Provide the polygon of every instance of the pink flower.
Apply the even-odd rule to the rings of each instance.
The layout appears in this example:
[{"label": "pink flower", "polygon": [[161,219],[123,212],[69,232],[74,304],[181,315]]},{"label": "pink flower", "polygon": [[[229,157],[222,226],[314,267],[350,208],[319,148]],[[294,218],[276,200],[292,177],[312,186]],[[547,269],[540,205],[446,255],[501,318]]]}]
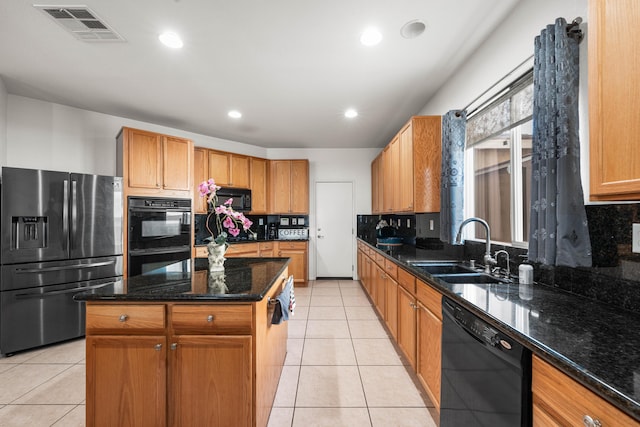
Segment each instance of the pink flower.
[{"label": "pink flower", "polygon": [[228,233],[235,237],[239,235],[240,231],[240,229],[236,228],[230,228],[228,231],[230,232]]},{"label": "pink flower", "polygon": [[235,224],[232,218],[227,216],[223,222],[223,226],[226,228],[231,230],[232,229],[236,228],[235,225]]},{"label": "pink flower", "polygon": [[233,201],[233,198],[229,198],[228,200],[223,203],[224,205],[231,206]]}]

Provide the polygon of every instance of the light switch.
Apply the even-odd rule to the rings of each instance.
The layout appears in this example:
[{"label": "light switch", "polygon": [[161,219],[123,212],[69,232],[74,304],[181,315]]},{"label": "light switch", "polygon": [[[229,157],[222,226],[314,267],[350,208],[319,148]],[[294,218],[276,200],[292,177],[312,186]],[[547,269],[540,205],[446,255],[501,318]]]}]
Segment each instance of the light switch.
[{"label": "light switch", "polygon": [[632,226],[632,252],[636,253],[640,253],[640,224],[636,223],[635,222]]}]

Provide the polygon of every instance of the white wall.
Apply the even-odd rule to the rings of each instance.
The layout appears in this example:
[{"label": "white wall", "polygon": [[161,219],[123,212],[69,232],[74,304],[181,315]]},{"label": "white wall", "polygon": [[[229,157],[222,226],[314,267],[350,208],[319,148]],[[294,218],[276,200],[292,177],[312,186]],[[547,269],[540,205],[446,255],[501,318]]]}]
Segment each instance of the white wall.
[{"label": "white wall", "polygon": [[[534,38],[549,24],[554,23],[556,18],[563,17],[570,22],[577,17],[581,17],[583,33],[587,36],[588,0],[521,0],[514,9],[463,65],[447,81],[418,114],[443,114],[452,109],[460,109],[466,106],[487,89],[532,55],[534,51]],[[585,201],[588,201],[589,185],[588,181],[589,163],[589,153],[587,81],[587,37],[580,44],[580,119],[581,169]],[[505,79],[503,83],[508,83],[519,75],[515,73],[509,78]],[[533,64],[532,60],[528,62],[529,68]]]},{"label": "white wall", "polygon": [[7,127],[7,103],[8,95],[3,81],[0,76],[0,165],[4,164],[6,157],[6,149]]},{"label": "white wall", "polygon": [[[242,143],[235,142],[115,116],[108,115],[10,94],[7,101],[6,140],[6,155],[1,160],[3,166],[20,167],[38,169],[57,170],[106,175],[116,175],[116,158],[115,139],[122,126],[126,126],[143,129],[191,139],[198,146],[263,157],[267,154],[265,149]],[[2,97],[0,92],[0,117],[1,113]],[[0,132],[2,132],[2,123],[0,118]]]},{"label": "white wall", "polygon": [[[335,207],[320,207],[316,205],[316,197],[315,190],[317,182],[353,182],[354,198],[353,206],[344,208],[349,212],[353,209],[352,224],[355,233],[357,214],[371,214],[371,163],[381,149],[377,148],[372,149],[268,149],[268,159],[286,159],[305,158],[309,159],[310,210],[309,221],[309,233],[310,237],[309,252],[309,277],[314,280],[316,276],[316,213],[318,208],[337,208]],[[355,266],[356,248],[355,235],[352,241],[352,259]]]}]

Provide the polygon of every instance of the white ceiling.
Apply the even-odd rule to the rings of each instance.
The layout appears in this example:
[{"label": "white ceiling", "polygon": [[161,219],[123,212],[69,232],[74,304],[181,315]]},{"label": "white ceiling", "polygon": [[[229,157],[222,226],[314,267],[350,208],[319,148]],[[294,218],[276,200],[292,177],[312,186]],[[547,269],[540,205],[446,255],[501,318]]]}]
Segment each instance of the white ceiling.
[{"label": "white ceiling", "polygon": [[[297,0],[83,0],[43,0],[36,4],[59,5],[85,4],[127,41],[92,43],[79,41],[26,0],[1,0],[0,5],[0,75],[10,93],[268,148],[383,147],[411,115],[417,114],[446,79],[520,0],[327,0],[316,2]],[[185,45],[182,50],[171,50],[158,43],[158,34],[168,28],[182,35]],[[360,31],[373,24],[383,32],[383,41],[376,47],[363,47],[359,41]],[[404,39],[400,34],[401,25],[418,18],[426,23],[426,31],[416,39]],[[354,120],[347,120],[342,113],[351,106],[361,114]],[[235,108],[244,114],[240,120],[229,119],[226,112]]]}]

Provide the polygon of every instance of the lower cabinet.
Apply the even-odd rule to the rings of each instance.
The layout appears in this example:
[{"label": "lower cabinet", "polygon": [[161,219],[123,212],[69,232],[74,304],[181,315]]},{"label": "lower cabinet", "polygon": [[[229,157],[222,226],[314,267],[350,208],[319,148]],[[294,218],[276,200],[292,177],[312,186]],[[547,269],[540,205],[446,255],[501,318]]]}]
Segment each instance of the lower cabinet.
[{"label": "lower cabinet", "polygon": [[534,355],[532,359],[533,425],[541,427],[579,426],[618,426],[622,427],[637,426],[637,422],[553,366]]},{"label": "lower cabinet", "polygon": [[278,248],[277,253],[277,257],[287,257],[292,259],[288,267],[289,271],[294,277],[294,283],[297,285],[306,285],[308,277],[308,241],[280,241],[276,243]]},{"label": "lower cabinet", "polygon": [[411,366],[415,369],[416,365],[416,298],[403,287],[399,285],[398,292],[398,337],[397,341],[398,345],[408,360]]},{"label": "lower cabinet", "polygon": [[385,296],[385,321],[393,337],[397,339],[398,323],[398,284],[394,278],[387,274],[384,282]]},{"label": "lower cabinet", "polygon": [[424,282],[417,280],[417,343],[417,364],[416,369],[417,375],[431,401],[432,401],[438,411],[440,407],[441,375],[441,350],[442,328],[442,316],[441,303],[442,295]]}]

